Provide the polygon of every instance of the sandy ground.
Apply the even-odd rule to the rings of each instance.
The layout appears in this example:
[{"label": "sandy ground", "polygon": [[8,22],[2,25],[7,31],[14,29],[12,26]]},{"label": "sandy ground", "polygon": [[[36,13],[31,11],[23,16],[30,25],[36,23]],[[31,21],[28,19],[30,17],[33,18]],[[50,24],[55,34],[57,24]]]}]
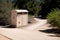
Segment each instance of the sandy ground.
[{"label": "sandy ground", "polygon": [[34,19],[38,21],[39,22],[35,23],[34,24],[29,26],[25,28],[26,27],[22,28],[0,28],[0,34],[1,34],[12,39],[13,40],[60,40],[60,37],[52,37],[48,35],[55,35],[53,34],[44,33],[37,30],[43,30],[49,27],[46,27],[48,26],[44,24],[46,24],[46,20]]},{"label": "sandy ground", "polygon": [[36,31],[31,31],[20,29],[10,29],[2,28],[1,30],[0,28],[0,33],[12,39],[13,40],[60,40],[58,37],[51,37],[44,33]]},{"label": "sandy ground", "polygon": [[0,40],[11,40],[11,39],[1,34],[0,35]]}]

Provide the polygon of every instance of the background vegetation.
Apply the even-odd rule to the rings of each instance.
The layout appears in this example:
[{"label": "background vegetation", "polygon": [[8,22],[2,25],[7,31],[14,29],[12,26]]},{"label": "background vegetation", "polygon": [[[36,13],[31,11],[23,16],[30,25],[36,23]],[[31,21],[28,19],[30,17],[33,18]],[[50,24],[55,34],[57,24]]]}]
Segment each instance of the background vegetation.
[{"label": "background vegetation", "polygon": [[3,25],[8,24],[9,16],[10,18],[10,13],[13,8],[13,4],[12,4],[11,0],[0,0],[0,25]]},{"label": "background vegetation", "polygon": [[[0,0],[0,24],[2,24],[2,22],[6,24],[6,23],[9,24],[8,22],[8,19],[10,17],[10,11],[15,8],[17,8],[17,9],[26,9],[29,10],[29,15],[32,15],[36,17],[39,17],[40,16],[40,18],[42,18],[45,19],[47,17],[48,18],[48,22],[51,23],[52,25],[54,25],[54,26],[58,26],[58,28],[60,28],[60,18],[59,18],[60,17],[60,12],[59,12],[60,10],[55,10],[57,8],[60,9],[60,0]],[[52,12],[51,10],[53,10]],[[48,15],[48,17],[47,16]],[[41,15],[41,16],[40,15]]]},{"label": "background vegetation", "polygon": [[53,25],[53,27],[57,27],[60,31],[60,10],[59,9],[55,9],[51,12],[50,12],[48,16],[47,15],[48,23],[51,23],[49,24]]}]

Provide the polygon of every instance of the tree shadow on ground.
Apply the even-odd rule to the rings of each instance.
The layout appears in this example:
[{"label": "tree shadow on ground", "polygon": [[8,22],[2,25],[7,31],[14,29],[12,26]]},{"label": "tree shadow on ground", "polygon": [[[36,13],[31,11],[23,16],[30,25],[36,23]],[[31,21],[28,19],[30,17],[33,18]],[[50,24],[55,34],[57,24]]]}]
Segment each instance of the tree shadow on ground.
[{"label": "tree shadow on ground", "polygon": [[58,35],[49,35],[47,36],[54,37],[60,37],[60,34],[56,34]]},{"label": "tree shadow on ground", "polygon": [[47,29],[45,30],[40,30],[38,31],[45,33],[54,34],[56,35],[49,35],[47,36],[56,37],[60,37],[60,31],[57,31],[57,29]]},{"label": "tree shadow on ground", "polygon": [[9,26],[3,27],[1,28],[16,28],[16,26],[10,25]]},{"label": "tree shadow on ground", "polygon": [[60,32],[57,32],[57,29],[47,29],[45,30],[38,30],[41,32],[47,33],[56,34],[60,34]]}]

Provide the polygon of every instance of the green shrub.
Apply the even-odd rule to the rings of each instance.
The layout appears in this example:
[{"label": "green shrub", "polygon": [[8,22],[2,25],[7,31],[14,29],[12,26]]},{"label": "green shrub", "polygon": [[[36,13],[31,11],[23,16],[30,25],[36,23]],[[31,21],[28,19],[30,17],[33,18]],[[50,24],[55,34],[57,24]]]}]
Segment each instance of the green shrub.
[{"label": "green shrub", "polygon": [[13,8],[14,10],[13,6],[13,2],[12,4],[11,0],[0,0],[0,25],[3,24],[1,25],[10,24],[9,21],[10,23],[9,17],[10,19],[10,13]]},{"label": "green shrub", "polygon": [[49,13],[47,17],[48,21],[48,23],[49,23],[55,27],[59,28],[60,30],[60,10],[58,9],[54,9],[53,11]]}]

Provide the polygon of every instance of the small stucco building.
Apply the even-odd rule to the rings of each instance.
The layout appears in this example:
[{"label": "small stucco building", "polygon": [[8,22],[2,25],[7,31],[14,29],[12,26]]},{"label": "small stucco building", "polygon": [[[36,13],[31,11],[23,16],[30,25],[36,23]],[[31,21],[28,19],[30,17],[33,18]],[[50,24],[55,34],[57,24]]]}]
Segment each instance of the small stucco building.
[{"label": "small stucco building", "polygon": [[17,27],[17,28],[28,25],[28,10],[12,10],[11,13],[11,25],[13,25]]}]

